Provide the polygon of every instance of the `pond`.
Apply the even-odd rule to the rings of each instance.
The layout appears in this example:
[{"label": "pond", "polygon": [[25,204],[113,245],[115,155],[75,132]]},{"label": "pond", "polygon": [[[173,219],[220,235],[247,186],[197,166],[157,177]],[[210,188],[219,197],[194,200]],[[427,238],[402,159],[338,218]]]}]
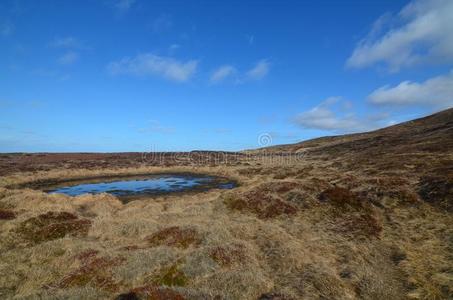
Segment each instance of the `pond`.
[{"label": "pond", "polygon": [[88,180],[83,180],[63,182],[57,184],[44,190],[49,193],[56,193],[74,196],[85,194],[91,194],[108,193],[119,197],[124,203],[136,197],[168,194],[178,192],[190,192],[205,191],[211,189],[231,189],[237,186],[236,182],[223,177],[195,174],[183,173],[185,174],[157,174],[142,176],[107,178],[99,178]]}]

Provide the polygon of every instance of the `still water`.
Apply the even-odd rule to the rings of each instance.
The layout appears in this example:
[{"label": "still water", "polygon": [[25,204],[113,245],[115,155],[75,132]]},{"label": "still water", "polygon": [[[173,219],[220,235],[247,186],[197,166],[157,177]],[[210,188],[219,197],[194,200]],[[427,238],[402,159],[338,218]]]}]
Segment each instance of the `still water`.
[{"label": "still water", "polygon": [[118,196],[147,195],[153,195],[177,192],[196,190],[202,191],[214,188],[225,189],[231,189],[236,187],[236,183],[223,178],[193,174],[163,174],[159,175],[151,175],[146,177],[118,179],[114,180],[95,180],[91,182],[73,183],[67,183],[66,185],[47,190],[50,193],[58,193],[73,196],[84,194],[88,194],[109,193]]}]

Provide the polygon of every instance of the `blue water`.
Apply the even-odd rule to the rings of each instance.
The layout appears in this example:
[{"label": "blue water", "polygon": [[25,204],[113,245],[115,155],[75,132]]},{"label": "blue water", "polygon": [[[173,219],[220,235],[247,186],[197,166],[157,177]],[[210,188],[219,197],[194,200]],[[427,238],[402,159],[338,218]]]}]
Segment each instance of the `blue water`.
[{"label": "blue water", "polygon": [[155,175],[148,178],[128,179],[106,182],[84,183],[55,188],[47,192],[52,193],[58,193],[73,196],[84,194],[88,194],[109,193],[118,196],[125,196],[143,194],[159,194],[173,192],[178,192],[190,190],[196,188],[208,188],[231,189],[237,186],[232,182],[216,182],[214,177],[191,175]]}]

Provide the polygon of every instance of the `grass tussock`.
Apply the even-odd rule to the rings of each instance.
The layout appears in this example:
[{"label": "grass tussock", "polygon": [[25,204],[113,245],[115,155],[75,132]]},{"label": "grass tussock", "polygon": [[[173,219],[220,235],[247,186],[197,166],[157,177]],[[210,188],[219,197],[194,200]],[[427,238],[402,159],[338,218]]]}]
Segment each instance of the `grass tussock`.
[{"label": "grass tussock", "polygon": [[158,286],[186,286],[189,280],[188,278],[180,268],[181,262],[178,261],[172,265],[167,267],[162,268],[157,274],[152,276],[151,281],[154,284]]},{"label": "grass tussock", "polygon": [[450,174],[446,176],[429,176],[423,177],[420,181],[419,194],[423,200],[435,206],[445,210],[449,212],[453,212],[453,174]]},{"label": "grass tussock", "polygon": [[283,195],[295,188],[298,184],[291,182],[276,182],[278,183],[263,184],[242,194],[232,193],[225,198],[224,202],[229,209],[244,212],[250,212],[262,219],[269,219],[278,217],[284,215],[290,216],[296,214],[298,210],[296,206],[289,202],[284,200]]},{"label": "grass tussock", "polygon": [[192,228],[182,228],[178,226],[172,226],[160,230],[148,237],[146,239],[151,246],[161,246],[163,245],[171,247],[187,248],[190,246],[198,246],[202,242],[202,238],[200,234],[196,230]]},{"label": "grass tussock", "polygon": [[119,289],[119,283],[115,282],[112,276],[112,272],[111,268],[120,264],[124,261],[124,258],[119,257],[115,258],[103,257],[98,257],[94,256],[86,258],[82,261],[82,266],[71,272],[66,275],[57,282],[50,285],[50,288],[58,288],[62,289],[74,287],[92,286],[98,289],[114,292]]},{"label": "grass tussock", "polygon": [[240,264],[246,261],[246,255],[245,250],[243,245],[237,244],[222,246],[216,246],[210,250],[210,257],[220,265],[224,267],[229,267],[235,264]]},{"label": "grass tussock", "polygon": [[66,235],[77,236],[86,236],[91,225],[91,221],[86,219],[80,219],[74,214],[66,212],[50,212],[25,220],[13,231],[23,239],[31,243],[35,244],[56,239],[65,237]]},{"label": "grass tussock", "polygon": [[[199,167],[197,172],[229,177],[241,183],[235,190],[216,190],[195,194],[166,195],[124,203],[107,194],[72,197],[54,194],[50,195],[36,190],[10,188],[37,178],[44,181],[59,178],[173,171],[193,171],[192,167],[142,167],[134,169],[59,169],[6,177],[0,190],[0,209],[14,213],[14,218],[0,220],[0,298],[167,299],[398,299],[447,299],[452,295],[453,285],[451,278],[453,218],[450,212],[425,200],[428,194],[434,199],[449,199],[448,189],[443,189],[445,181],[422,181],[398,170],[391,170],[386,174],[374,174],[369,170],[340,171],[343,162],[333,162],[327,159],[315,159],[300,162],[292,167],[268,166],[251,161],[235,166]],[[421,187],[435,192],[419,193]]]}]

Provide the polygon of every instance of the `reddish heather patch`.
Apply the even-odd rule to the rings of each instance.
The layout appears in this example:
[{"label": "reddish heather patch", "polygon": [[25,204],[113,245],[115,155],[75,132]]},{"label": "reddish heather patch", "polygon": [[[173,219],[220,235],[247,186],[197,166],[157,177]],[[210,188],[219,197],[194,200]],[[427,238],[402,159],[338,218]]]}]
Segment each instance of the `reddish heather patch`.
[{"label": "reddish heather patch", "polygon": [[218,263],[223,266],[230,266],[236,263],[240,263],[244,262],[246,258],[244,249],[243,245],[235,244],[233,245],[224,247],[220,246],[214,247],[210,252],[210,257]]},{"label": "reddish heather patch", "polygon": [[188,248],[190,245],[197,246],[202,242],[202,238],[196,230],[192,228],[182,228],[178,226],[172,226],[160,230],[145,239],[153,246],[157,246],[164,245],[174,247],[184,248]]},{"label": "reddish heather patch", "polygon": [[71,272],[64,277],[57,283],[50,286],[50,287],[63,288],[67,288],[77,286],[82,286],[91,285],[101,289],[114,292],[119,289],[119,285],[113,280],[110,268],[121,264],[125,259],[120,257],[116,258],[110,258],[102,257],[96,258],[94,254],[87,258],[86,259],[81,267]]},{"label": "reddish heather patch", "polygon": [[46,241],[62,238],[67,235],[78,236],[86,236],[91,225],[91,221],[87,219],[79,219],[76,215],[66,212],[49,212],[29,219],[21,223],[15,230],[21,237],[29,242],[37,244]]},{"label": "reddish heather patch", "polygon": [[65,221],[74,220],[78,219],[79,218],[75,215],[71,213],[67,212],[57,212],[51,211],[44,214],[38,216],[39,220],[43,221],[43,222],[47,221],[56,222],[60,221],[61,222]]},{"label": "reddish heather patch", "polygon": [[287,181],[277,181],[275,182],[265,183],[261,185],[258,189],[269,192],[274,192],[278,194],[283,194],[288,192],[296,188],[299,184],[295,182]]},{"label": "reddish heather patch", "polygon": [[85,263],[89,260],[90,260],[96,256],[100,252],[97,250],[92,249],[88,249],[82,252],[81,252],[74,257],[81,261]]},{"label": "reddish heather patch", "polygon": [[382,230],[382,226],[378,219],[369,214],[351,215],[353,214],[343,214],[342,216],[336,219],[334,231],[346,235],[350,235],[353,237],[367,237],[365,238],[374,237],[379,237],[379,235]]},{"label": "reddish heather patch", "polygon": [[229,197],[225,199],[225,203],[230,209],[242,211],[248,211],[252,212],[262,219],[274,218],[281,215],[293,215],[297,213],[298,209],[293,205],[283,200],[279,197],[273,195],[265,189],[261,189],[257,188],[242,195]]},{"label": "reddish heather patch", "polygon": [[360,201],[357,196],[347,189],[339,187],[334,187],[326,190],[320,194],[319,199],[322,202],[328,202],[339,207],[344,207],[348,205],[354,207],[360,206]]},{"label": "reddish heather patch", "polygon": [[10,210],[0,209],[0,220],[11,220],[16,218],[16,213]]}]

